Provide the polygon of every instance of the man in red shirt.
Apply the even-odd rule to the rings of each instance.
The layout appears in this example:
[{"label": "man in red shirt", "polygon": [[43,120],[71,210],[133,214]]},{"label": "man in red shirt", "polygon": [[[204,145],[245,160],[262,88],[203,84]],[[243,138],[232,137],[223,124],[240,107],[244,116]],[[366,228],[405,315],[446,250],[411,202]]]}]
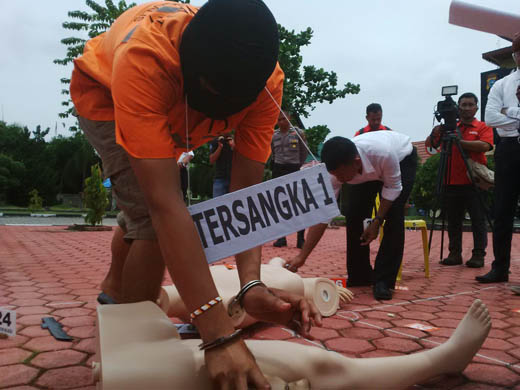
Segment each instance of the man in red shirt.
[{"label": "man in red shirt", "polygon": [[366,111],[366,117],[368,124],[363,128],[357,131],[354,136],[358,136],[367,132],[383,130],[391,130],[389,127],[382,125],[382,108],[380,104],[376,103],[372,103],[367,106]]},{"label": "man in red shirt", "polygon": [[[453,145],[445,174],[445,195],[443,207],[447,215],[449,242],[449,256],[441,261],[441,265],[462,265],[462,223],[467,209],[471,219],[474,245],[471,258],[466,263],[467,267],[476,268],[483,267],[487,244],[487,230],[485,218],[485,211],[479,200],[479,190],[471,184],[464,161],[456,145]],[[464,93],[459,98],[458,102],[460,121],[458,125],[461,146],[468,158],[485,165],[487,161],[484,153],[493,149],[493,134],[492,129],[482,122],[474,118],[478,108],[478,98],[472,93]],[[440,143],[441,127],[437,125],[425,142],[427,147],[431,146],[438,147]]]}]

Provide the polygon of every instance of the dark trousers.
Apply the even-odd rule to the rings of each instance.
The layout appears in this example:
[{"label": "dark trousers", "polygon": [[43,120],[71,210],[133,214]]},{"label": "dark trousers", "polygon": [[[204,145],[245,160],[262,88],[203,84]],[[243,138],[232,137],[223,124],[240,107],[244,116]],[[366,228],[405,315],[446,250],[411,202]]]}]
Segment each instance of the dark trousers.
[{"label": "dark trousers", "polygon": [[188,179],[188,171],[186,167],[180,165],[179,169],[181,188],[183,195],[184,200],[186,201],[187,199]]},{"label": "dark trousers", "polygon": [[384,234],[375,262],[374,272],[370,263],[370,246],[361,246],[360,238],[363,231],[363,220],[371,217],[376,195],[382,190],[382,182],[377,181],[345,186],[345,202],[343,202],[347,228],[347,270],[349,282],[354,283],[364,283],[369,281],[382,282],[389,288],[395,288],[395,282],[402,261],[405,237],[404,222],[405,206],[413,186],[417,167],[417,154],[415,148],[413,152],[400,162],[402,188],[401,194],[394,201],[386,216],[383,230]]},{"label": "dark trousers", "polygon": [[[299,171],[301,167],[300,165],[296,164],[279,164],[273,163],[272,170],[272,179],[276,178],[292,173]],[[304,235],[305,229],[302,230],[297,232],[297,239],[300,241],[304,239]],[[279,237],[282,238],[286,238],[284,237]]]},{"label": "dark trousers", "polygon": [[455,256],[460,256],[462,252],[462,241],[463,221],[467,210],[471,219],[474,244],[472,254],[476,256],[485,256],[485,250],[487,246],[487,231],[485,211],[479,199],[480,194],[477,189],[474,189],[472,185],[450,185],[445,187],[444,209],[446,213],[448,224],[449,248],[450,255]]},{"label": "dark trousers", "polygon": [[520,193],[520,144],[515,136],[510,139],[502,138],[496,147],[495,154],[495,187],[494,191],[495,199],[495,216],[493,236],[493,249],[495,259],[491,267],[502,273],[509,272],[514,218]]}]

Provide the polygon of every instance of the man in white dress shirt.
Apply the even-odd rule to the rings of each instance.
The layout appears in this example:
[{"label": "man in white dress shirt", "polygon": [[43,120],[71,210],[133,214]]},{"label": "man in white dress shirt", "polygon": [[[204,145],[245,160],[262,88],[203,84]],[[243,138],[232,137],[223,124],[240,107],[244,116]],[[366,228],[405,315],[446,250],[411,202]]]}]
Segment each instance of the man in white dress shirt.
[{"label": "man in white dress shirt", "polygon": [[[359,246],[367,245],[377,237],[380,227],[384,222],[384,236],[377,255],[373,274],[374,280],[373,292],[376,299],[388,300],[392,298],[391,290],[395,288],[396,279],[403,255],[404,245],[404,209],[414,183],[417,165],[417,152],[413,147],[409,137],[394,131],[364,133],[350,140],[343,137],[333,137],[324,144],[321,155],[328,171],[342,183],[357,184],[372,181],[381,181],[383,185],[380,196],[381,202],[376,215],[368,227],[363,228],[363,220],[371,217],[372,210],[350,203],[366,201],[359,199],[347,199],[349,209],[360,211],[349,215],[350,223],[359,226]],[[371,267],[369,258],[347,258],[347,262],[364,263],[354,267],[346,267],[361,272]],[[358,275],[349,274],[348,278],[358,279]]]},{"label": "man in white dress shirt", "polygon": [[513,58],[518,68],[509,75],[495,82],[489,93],[485,113],[485,121],[488,126],[496,127],[499,138],[495,152],[495,187],[494,191],[495,201],[495,216],[493,236],[493,244],[494,260],[490,272],[484,275],[475,277],[478,282],[484,283],[507,282],[509,277],[512,238],[514,217],[520,193],[520,69],[520,34],[517,34],[512,44]]}]

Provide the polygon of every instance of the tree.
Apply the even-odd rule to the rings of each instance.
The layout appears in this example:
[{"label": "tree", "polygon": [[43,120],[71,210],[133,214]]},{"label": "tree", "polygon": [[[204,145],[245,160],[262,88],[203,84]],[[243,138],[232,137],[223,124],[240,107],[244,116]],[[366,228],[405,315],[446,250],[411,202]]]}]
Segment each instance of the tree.
[{"label": "tree", "polygon": [[330,132],[330,129],[325,125],[318,125],[306,129],[305,134],[308,146],[312,153],[318,158],[320,153],[319,147],[323,142],[327,136]]},{"label": "tree", "polygon": [[[93,0],[85,0],[86,4],[93,12],[78,11],[68,11],[68,17],[72,19],[63,23],[62,25],[64,29],[70,30],[81,33],[89,39],[93,38],[104,32],[108,29],[118,16],[128,9],[136,5],[135,3],[128,3],[124,0],[120,0],[116,5],[113,0],[105,0],[104,6]],[[61,59],[55,59],[53,62],[60,65],[68,65],[76,58],[82,54],[87,39],[73,36],[60,40],[67,48],[65,57]],[[59,80],[63,86],[61,93],[67,97],[62,103],[66,110],[58,115],[62,118],[66,118],[72,114],[73,108],[71,104],[69,89],[70,78],[63,78]],[[191,0],[177,0],[178,2],[189,3]],[[74,126],[70,129],[75,132],[78,128]]]},{"label": "tree", "polygon": [[98,163],[91,167],[91,176],[85,180],[84,198],[85,204],[88,209],[87,215],[85,217],[85,222],[93,226],[102,223],[102,219],[109,202],[106,189],[103,185],[101,170]]},{"label": "tree", "polygon": [[309,112],[315,109],[316,103],[328,102],[330,104],[337,99],[346,97],[347,94],[355,94],[359,93],[360,89],[359,85],[348,82],[340,89],[337,88],[338,82],[337,74],[332,71],[326,71],[322,68],[317,68],[311,65],[306,65],[302,67],[303,59],[301,53],[302,47],[309,45],[313,35],[313,31],[310,27],[296,34],[294,30],[290,31],[278,24],[280,39],[279,63],[285,74],[282,108],[307,118],[309,116]]},{"label": "tree", "polygon": [[12,198],[11,194],[23,191],[22,183],[22,179],[25,173],[25,167],[22,162],[14,160],[10,156],[0,153],[0,202],[7,201]]}]

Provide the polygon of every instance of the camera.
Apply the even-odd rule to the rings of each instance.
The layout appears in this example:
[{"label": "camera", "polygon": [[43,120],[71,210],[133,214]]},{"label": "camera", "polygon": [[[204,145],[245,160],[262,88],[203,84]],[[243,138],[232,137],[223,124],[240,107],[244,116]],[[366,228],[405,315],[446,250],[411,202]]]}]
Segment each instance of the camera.
[{"label": "camera", "polygon": [[457,95],[458,91],[458,86],[454,85],[450,86],[446,86],[442,87],[441,94],[446,98],[443,100],[438,102],[436,110],[434,114],[438,122],[439,121],[444,120],[443,131],[452,132],[456,129],[459,116],[458,106],[452,98],[453,95]]}]

